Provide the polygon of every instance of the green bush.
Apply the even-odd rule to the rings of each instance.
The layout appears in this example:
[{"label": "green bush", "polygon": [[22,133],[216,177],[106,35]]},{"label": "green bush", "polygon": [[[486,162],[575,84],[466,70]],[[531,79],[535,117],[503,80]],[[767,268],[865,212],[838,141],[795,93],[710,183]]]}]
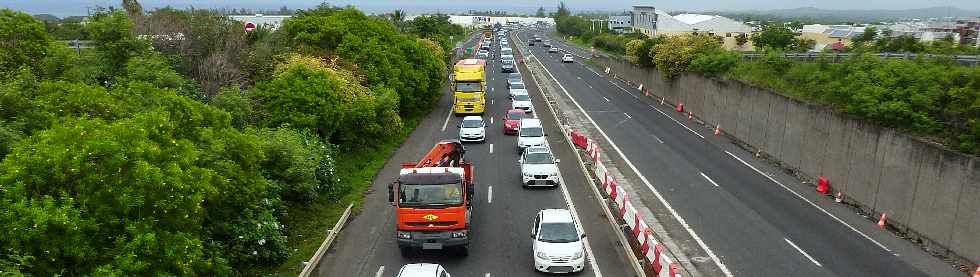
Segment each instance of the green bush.
[{"label": "green bush", "polygon": [[7,75],[12,73],[22,66],[26,66],[39,70],[42,66],[42,61],[46,55],[47,49],[52,42],[51,36],[46,32],[43,24],[30,15],[25,13],[19,12],[4,8],[0,10],[0,78],[7,78]]},{"label": "green bush", "polygon": [[261,139],[265,158],[262,162],[262,167],[266,178],[278,186],[278,192],[283,200],[291,202],[303,203],[312,201],[318,197],[324,192],[330,196],[336,196],[347,191],[347,188],[337,187],[341,184],[334,182],[334,160],[332,147],[320,141],[318,137],[309,133],[287,128],[277,128],[275,129],[251,129],[248,133]]},{"label": "green bush", "polygon": [[730,70],[736,66],[741,59],[741,54],[733,51],[719,50],[713,53],[702,55],[694,59],[690,65],[690,69],[695,72],[699,72],[708,76],[719,76],[727,74]]},{"label": "green bush", "polygon": [[716,37],[706,34],[686,34],[684,35],[676,36],[665,38],[663,42],[655,45],[651,49],[650,55],[652,58],[652,62],[665,78],[672,78],[683,72],[688,72],[693,61],[701,57],[722,51],[720,43]]}]

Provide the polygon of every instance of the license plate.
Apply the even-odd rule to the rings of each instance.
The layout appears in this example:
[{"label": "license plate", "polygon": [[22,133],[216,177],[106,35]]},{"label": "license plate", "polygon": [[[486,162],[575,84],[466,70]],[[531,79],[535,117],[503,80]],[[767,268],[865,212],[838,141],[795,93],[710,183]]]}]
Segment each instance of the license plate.
[{"label": "license plate", "polygon": [[545,180],[535,180],[535,185],[539,186],[543,186],[547,185],[547,181]]},{"label": "license plate", "polygon": [[423,243],[422,245],[422,249],[427,250],[441,250],[443,247],[444,246],[440,243]]}]

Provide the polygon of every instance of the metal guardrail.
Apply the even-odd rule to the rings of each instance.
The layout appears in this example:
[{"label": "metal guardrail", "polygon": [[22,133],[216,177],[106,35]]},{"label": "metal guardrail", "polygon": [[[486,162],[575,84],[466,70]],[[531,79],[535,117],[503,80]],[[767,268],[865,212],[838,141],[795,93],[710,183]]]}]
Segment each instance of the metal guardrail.
[{"label": "metal guardrail", "polygon": [[345,225],[350,217],[354,203],[350,203],[347,207],[342,215],[332,229],[328,230],[326,238],[310,260],[304,263],[304,267],[298,277],[307,277],[311,275],[313,271],[318,265],[322,257],[329,248]]},{"label": "metal guardrail", "polygon": [[[942,58],[951,58],[960,64],[966,66],[978,66],[980,63],[980,55],[948,55],[926,54],[902,53],[878,53],[873,55],[881,58],[904,59],[908,60],[921,58],[925,59]],[[814,61],[822,57],[830,60],[833,62],[839,62],[852,56],[852,53],[783,53],[782,57],[789,59],[807,61]],[[755,53],[746,53],[741,55],[743,60],[755,60],[763,57],[767,54]]]}]

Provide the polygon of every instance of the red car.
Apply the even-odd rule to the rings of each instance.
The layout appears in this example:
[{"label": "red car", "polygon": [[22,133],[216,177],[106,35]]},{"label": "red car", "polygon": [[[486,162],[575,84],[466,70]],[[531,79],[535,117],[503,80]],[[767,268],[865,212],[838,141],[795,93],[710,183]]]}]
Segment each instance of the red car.
[{"label": "red car", "polygon": [[503,124],[504,130],[503,128],[505,134],[516,134],[519,127],[520,120],[524,117],[525,111],[521,109],[512,109],[507,111],[507,112],[503,119]]}]

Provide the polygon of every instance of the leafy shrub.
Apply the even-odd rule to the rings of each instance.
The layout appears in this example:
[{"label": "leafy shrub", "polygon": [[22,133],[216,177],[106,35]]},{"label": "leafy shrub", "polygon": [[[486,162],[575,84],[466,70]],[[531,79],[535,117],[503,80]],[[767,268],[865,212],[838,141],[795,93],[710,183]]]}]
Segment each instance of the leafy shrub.
[{"label": "leafy shrub", "polygon": [[36,69],[40,69],[48,47],[52,40],[51,36],[46,32],[43,24],[30,15],[25,13],[19,12],[4,8],[0,10],[0,78],[6,78],[6,76],[22,66],[27,66]]},{"label": "leafy shrub", "polygon": [[692,62],[690,66],[692,71],[703,73],[707,76],[718,76],[726,74],[733,68],[734,68],[741,59],[741,54],[736,52],[730,51],[720,50],[715,52],[697,57]]},{"label": "leafy shrub", "polygon": [[689,67],[694,60],[700,57],[721,51],[721,45],[716,37],[706,34],[687,34],[683,35],[665,38],[663,42],[653,46],[651,50],[652,62],[665,78],[672,78],[683,72],[690,71]]},{"label": "leafy shrub", "polygon": [[323,192],[328,192],[328,195],[335,196],[346,191],[346,188],[334,187],[340,185],[334,180],[334,161],[332,148],[310,133],[287,128],[277,128],[273,129],[251,129],[248,133],[261,139],[265,158],[262,162],[264,174],[268,180],[277,184],[281,199],[292,202],[304,203],[314,200]]}]

